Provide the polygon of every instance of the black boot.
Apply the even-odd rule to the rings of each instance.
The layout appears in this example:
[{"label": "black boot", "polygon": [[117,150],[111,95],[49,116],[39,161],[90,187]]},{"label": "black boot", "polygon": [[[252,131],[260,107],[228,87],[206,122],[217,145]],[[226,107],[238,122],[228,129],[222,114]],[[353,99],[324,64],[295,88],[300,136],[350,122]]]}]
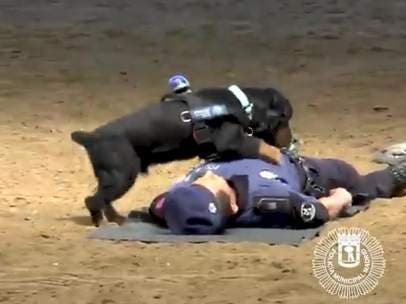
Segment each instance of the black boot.
[{"label": "black boot", "polygon": [[406,194],[406,160],[404,160],[390,167],[390,170],[394,178],[394,196],[402,196]]}]

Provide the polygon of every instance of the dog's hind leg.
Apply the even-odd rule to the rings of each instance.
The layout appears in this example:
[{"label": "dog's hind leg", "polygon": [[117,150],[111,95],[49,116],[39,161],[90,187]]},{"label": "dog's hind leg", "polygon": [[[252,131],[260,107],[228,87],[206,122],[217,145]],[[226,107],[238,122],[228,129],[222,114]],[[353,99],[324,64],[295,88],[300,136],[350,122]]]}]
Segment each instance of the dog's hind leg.
[{"label": "dog's hind leg", "polygon": [[125,219],[117,213],[111,204],[115,200],[123,196],[134,183],[137,176],[140,171],[140,158],[134,150],[131,144],[125,136],[116,135],[96,134],[78,131],[72,133],[72,139],[76,142],[85,147],[89,155],[98,184],[97,190],[95,194],[85,199],[85,204],[90,213],[95,226],[99,226],[103,218],[103,213],[109,221],[115,222],[121,224]]},{"label": "dog's hind leg", "polygon": [[98,228],[100,224],[103,219],[103,213],[102,211],[105,205],[103,197],[97,193],[95,195],[86,197],[85,202],[86,207],[91,215],[91,219],[93,223]]},{"label": "dog's hind leg", "polygon": [[97,227],[99,225],[102,217],[99,212],[103,211],[108,221],[120,224],[124,222],[125,218],[116,211],[112,205],[113,201],[118,199],[126,193],[134,183],[140,170],[140,159],[129,143],[124,139],[117,139],[104,142],[98,146],[99,150],[97,163],[95,172],[98,182],[98,187],[96,192],[93,196],[86,198],[86,205],[90,212],[94,223]]},{"label": "dog's hind leg", "polygon": [[103,197],[105,198],[105,202],[103,210],[105,216],[109,222],[114,222],[120,225],[125,221],[125,217],[119,214],[112,205],[112,202],[117,199],[124,195],[131,187],[133,185],[138,174],[138,170],[130,170],[134,169],[133,164],[128,164],[129,168],[131,166],[128,171],[123,170],[119,171],[116,170],[110,173],[109,182],[109,186],[102,188]]},{"label": "dog's hind leg", "polygon": [[[103,217],[103,213],[109,222],[114,222],[121,225],[124,222],[125,218],[116,211],[112,205],[113,201],[123,196],[134,183],[136,178],[135,171],[131,172],[127,171],[112,170],[100,170],[97,172],[98,186],[97,192],[92,196],[87,197],[85,201],[86,206],[90,213],[94,224],[98,227]],[[127,165],[131,167],[131,164]]]}]

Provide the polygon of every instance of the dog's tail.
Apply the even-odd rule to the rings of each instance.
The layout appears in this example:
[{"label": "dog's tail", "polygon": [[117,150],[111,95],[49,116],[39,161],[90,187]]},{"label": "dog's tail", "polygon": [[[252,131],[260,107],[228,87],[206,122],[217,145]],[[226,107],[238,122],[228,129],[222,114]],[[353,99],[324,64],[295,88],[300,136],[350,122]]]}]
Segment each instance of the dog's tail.
[{"label": "dog's tail", "polygon": [[88,147],[94,142],[96,138],[93,133],[89,132],[81,131],[75,131],[71,133],[71,139],[75,142],[84,147]]}]

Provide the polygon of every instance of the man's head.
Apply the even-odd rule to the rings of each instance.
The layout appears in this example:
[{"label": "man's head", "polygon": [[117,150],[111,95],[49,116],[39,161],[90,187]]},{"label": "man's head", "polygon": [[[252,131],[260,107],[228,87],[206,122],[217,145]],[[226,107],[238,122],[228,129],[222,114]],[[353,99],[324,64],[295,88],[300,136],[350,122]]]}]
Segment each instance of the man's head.
[{"label": "man's head", "polygon": [[163,215],[168,226],[174,233],[185,234],[209,234],[218,233],[222,231],[216,231],[217,227],[224,227],[223,223],[227,221],[231,215],[237,213],[238,209],[236,202],[236,195],[225,179],[209,171],[198,179],[191,185],[177,188],[166,195],[163,207]]}]

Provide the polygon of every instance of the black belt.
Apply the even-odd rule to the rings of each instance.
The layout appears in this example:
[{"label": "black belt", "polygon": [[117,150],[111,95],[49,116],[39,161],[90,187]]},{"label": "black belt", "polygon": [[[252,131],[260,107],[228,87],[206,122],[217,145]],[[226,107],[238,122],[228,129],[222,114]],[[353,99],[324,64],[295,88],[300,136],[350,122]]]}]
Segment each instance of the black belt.
[{"label": "black belt", "polygon": [[303,193],[318,198],[328,195],[328,193],[326,193],[326,189],[322,186],[320,184],[318,180],[318,173],[306,166],[304,159],[300,158],[299,164],[304,172],[305,178],[303,186]]},{"label": "black belt", "polygon": [[293,152],[284,148],[280,150],[284,153],[284,154],[288,156],[290,161],[295,164],[298,170],[299,175],[303,193],[307,195],[312,196],[319,198],[328,195],[325,188],[320,185],[319,177],[317,171],[308,167],[305,162],[305,159],[301,157]]}]

